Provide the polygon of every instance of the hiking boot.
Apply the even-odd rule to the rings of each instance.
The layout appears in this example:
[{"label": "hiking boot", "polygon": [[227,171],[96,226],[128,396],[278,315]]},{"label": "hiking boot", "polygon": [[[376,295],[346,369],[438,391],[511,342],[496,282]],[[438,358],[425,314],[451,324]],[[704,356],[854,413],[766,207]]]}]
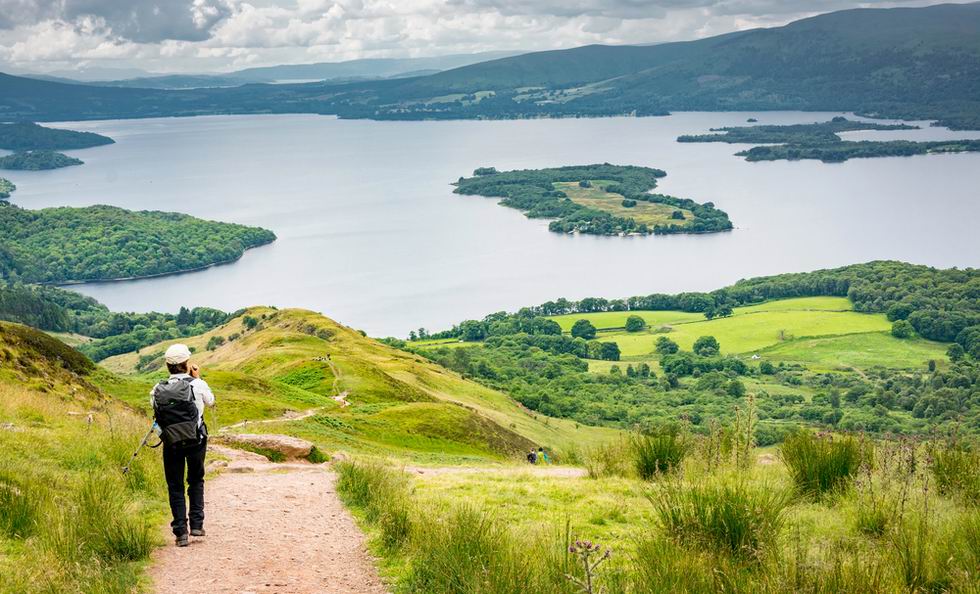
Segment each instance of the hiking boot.
[{"label": "hiking boot", "polygon": [[190,535],[196,537],[205,537],[206,535],[206,531],[202,528],[192,528],[190,531]]},{"label": "hiking boot", "polygon": [[176,536],[176,547],[185,547],[190,544],[188,534],[184,534]]}]

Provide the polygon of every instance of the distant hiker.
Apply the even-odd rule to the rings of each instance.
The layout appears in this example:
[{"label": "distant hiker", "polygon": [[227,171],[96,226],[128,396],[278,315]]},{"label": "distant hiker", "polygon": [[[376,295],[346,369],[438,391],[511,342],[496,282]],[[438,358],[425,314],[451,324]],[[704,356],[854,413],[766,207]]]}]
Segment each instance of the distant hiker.
[{"label": "distant hiker", "polygon": [[550,463],[549,459],[546,453],[541,446],[539,447],[537,453],[537,459],[542,461],[545,465]]},{"label": "distant hiker", "polygon": [[537,462],[537,453],[532,448],[527,455],[526,457],[528,462],[531,464],[536,464]]},{"label": "distant hiker", "polygon": [[[204,475],[208,433],[204,418],[205,406],[215,406],[215,398],[207,383],[200,379],[200,369],[190,362],[191,352],[185,344],[174,344],[166,350],[165,359],[170,376],[156,385],[150,393],[156,424],[160,427],[163,446],[163,462],[173,520],[171,526],[178,547],[188,546],[188,516],[191,536],[204,537]],[[184,493],[185,467],[189,513]]]}]

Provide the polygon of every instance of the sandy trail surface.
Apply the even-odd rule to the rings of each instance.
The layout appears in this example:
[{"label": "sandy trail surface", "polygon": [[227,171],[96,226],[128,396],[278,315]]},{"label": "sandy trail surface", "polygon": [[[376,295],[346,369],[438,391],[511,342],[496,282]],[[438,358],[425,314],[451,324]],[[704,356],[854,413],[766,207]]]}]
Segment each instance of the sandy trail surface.
[{"label": "sandy trail surface", "polygon": [[167,526],[167,545],[156,552],[150,572],[154,592],[161,594],[273,594],[335,593],[340,594],[386,594],[386,590],[365,547],[365,538],[337,497],[334,475],[322,466],[297,463],[276,465],[257,455],[219,446],[209,447],[209,456],[219,454],[228,460],[211,464],[221,470],[221,474],[206,483],[206,538],[192,538],[190,547],[176,548]]}]

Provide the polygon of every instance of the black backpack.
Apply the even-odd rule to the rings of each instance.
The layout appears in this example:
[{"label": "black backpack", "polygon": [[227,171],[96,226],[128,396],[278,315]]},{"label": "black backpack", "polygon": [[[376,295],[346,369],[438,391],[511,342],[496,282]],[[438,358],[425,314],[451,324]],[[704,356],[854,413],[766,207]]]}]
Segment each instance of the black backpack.
[{"label": "black backpack", "polygon": [[164,380],[159,383],[154,392],[153,405],[156,423],[162,430],[160,437],[161,441],[168,447],[184,448],[199,445],[202,438],[200,423],[200,415],[191,383],[194,378],[181,378],[177,381]]}]

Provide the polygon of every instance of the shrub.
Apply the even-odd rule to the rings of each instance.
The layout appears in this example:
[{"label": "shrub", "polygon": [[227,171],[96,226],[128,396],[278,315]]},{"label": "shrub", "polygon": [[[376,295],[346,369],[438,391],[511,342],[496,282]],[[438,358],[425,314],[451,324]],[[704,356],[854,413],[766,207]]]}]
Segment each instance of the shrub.
[{"label": "shrub", "polygon": [[631,438],[631,451],[634,468],[638,476],[644,480],[650,480],[657,476],[677,470],[683,460],[688,454],[691,448],[691,443],[680,431],[675,425],[661,428],[653,432],[644,434],[638,433]]},{"label": "shrub", "polygon": [[863,445],[851,436],[835,439],[829,435],[818,436],[807,430],[800,430],[787,436],[779,450],[780,457],[789,469],[795,487],[800,496],[819,497],[828,493],[840,491],[847,487],[860,467],[864,454]]},{"label": "shrub", "polygon": [[700,356],[709,357],[717,355],[720,351],[720,345],[716,338],[712,336],[700,336],[694,343],[692,349],[694,353]]},{"label": "shrub", "polygon": [[631,332],[638,332],[643,330],[647,327],[645,320],[641,317],[637,315],[630,315],[627,319],[625,323],[625,327],[626,331]]},{"label": "shrub", "polygon": [[718,482],[684,487],[677,483],[667,483],[657,496],[650,496],[665,532],[679,542],[694,549],[705,548],[743,559],[758,559],[765,550],[773,545],[782,526],[788,498],[776,489],[764,485],[758,488],[750,488],[740,481],[734,482]]},{"label": "shrub", "polygon": [[911,323],[905,320],[898,320],[893,323],[891,330],[892,337],[893,336],[900,339],[907,339],[912,337],[914,333],[914,329],[911,324]]},{"label": "shrub", "polygon": [[676,342],[665,336],[661,336],[656,340],[655,347],[657,353],[663,355],[673,354],[678,352],[679,346]]}]

